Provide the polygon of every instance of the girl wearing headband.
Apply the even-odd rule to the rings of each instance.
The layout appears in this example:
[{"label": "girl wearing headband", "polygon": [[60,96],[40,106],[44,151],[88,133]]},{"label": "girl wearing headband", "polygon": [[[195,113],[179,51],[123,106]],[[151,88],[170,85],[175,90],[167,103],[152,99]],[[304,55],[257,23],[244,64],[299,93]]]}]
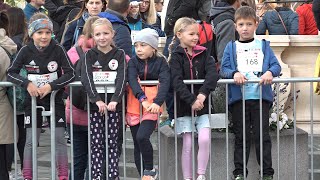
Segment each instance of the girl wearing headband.
[{"label": "girl wearing headband", "polygon": [[[55,133],[56,145],[56,157],[58,174],[59,180],[68,180],[68,168],[67,147],[64,138],[65,117],[64,104],[62,100],[64,86],[73,81],[75,76],[73,67],[63,47],[56,42],[52,40],[51,36],[53,31],[53,27],[52,23],[46,15],[42,13],[37,13],[30,18],[28,29],[28,34],[31,39],[28,44],[22,47],[12,64],[8,69],[8,80],[27,89],[28,93],[25,104],[25,114],[26,140],[25,151],[24,149],[23,173],[24,179],[29,180],[33,179],[32,168],[32,125],[31,102],[31,97],[37,97],[37,106],[41,106],[45,108],[46,112],[50,110],[50,96],[52,91],[58,91],[55,100],[55,109],[56,129]],[[40,133],[42,121],[41,111],[37,110],[37,136],[38,142]],[[27,78],[20,76],[18,71],[23,67],[27,70],[28,74]]]}]

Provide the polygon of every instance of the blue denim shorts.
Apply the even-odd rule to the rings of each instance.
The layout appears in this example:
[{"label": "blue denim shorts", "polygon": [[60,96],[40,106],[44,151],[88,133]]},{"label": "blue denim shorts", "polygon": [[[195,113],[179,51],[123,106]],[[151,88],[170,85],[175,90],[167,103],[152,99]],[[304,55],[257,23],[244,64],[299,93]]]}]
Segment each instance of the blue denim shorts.
[{"label": "blue denim shorts", "polygon": [[[191,116],[183,116],[185,117],[180,117],[175,120],[175,124],[177,133],[178,134],[189,132],[192,132],[192,120]],[[194,126],[196,131],[195,132],[199,131],[199,129],[206,128],[210,128],[209,114],[205,114],[203,115],[194,117],[195,122]]]}]

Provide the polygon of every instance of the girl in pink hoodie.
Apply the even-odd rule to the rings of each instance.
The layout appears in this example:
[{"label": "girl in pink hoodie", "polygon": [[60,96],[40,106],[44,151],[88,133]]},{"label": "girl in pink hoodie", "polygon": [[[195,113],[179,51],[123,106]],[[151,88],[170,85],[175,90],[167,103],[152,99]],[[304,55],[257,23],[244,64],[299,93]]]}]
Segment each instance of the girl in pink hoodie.
[{"label": "girl in pink hoodie", "polygon": [[[79,109],[72,105],[73,125],[73,149],[74,157],[73,155],[74,161],[74,179],[84,179],[84,175],[87,168],[88,156],[88,114],[86,110]],[[95,46],[94,41],[91,35],[92,31],[91,26],[98,17],[90,17],[86,22],[84,26],[82,35],[79,37],[78,41],[67,53],[72,63],[74,64],[80,59],[82,55]],[[66,102],[66,106],[65,110],[66,112],[66,118],[68,125],[68,129],[70,129],[70,99],[68,98]],[[80,87],[73,87],[76,88],[82,88]]]}]

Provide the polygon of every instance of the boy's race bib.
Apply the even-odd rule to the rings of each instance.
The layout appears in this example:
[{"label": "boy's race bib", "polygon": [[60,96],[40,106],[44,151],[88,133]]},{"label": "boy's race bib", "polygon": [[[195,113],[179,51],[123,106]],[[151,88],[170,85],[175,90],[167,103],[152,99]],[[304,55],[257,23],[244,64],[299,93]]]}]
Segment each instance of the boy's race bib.
[{"label": "boy's race bib", "polygon": [[42,75],[36,74],[28,74],[28,80],[32,81],[32,83],[36,85],[39,88],[49,83],[54,81],[54,80],[58,79],[58,77],[57,72],[52,72],[54,73],[44,74],[40,74]]},{"label": "boy's race bib", "polygon": [[[117,74],[117,72],[115,71],[102,71],[100,72],[93,72],[93,81],[96,82],[114,82],[116,78]],[[107,86],[107,93],[115,93],[115,87],[113,86]],[[100,93],[105,93],[105,87],[96,87],[97,92]]]},{"label": "boy's race bib", "polygon": [[263,52],[259,49],[252,49],[254,50],[246,51],[239,51],[237,52],[237,56],[238,70],[241,72],[262,72],[263,60]]}]

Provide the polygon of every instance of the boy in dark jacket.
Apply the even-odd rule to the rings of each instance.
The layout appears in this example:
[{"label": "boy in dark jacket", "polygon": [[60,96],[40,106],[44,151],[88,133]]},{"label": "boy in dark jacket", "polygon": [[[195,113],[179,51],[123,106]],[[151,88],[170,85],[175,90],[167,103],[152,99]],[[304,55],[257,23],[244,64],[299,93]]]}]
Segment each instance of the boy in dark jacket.
[{"label": "boy in dark jacket", "polygon": [[[245,173],[243,167],[244,162],[243,157],[243,138],[246,140],[246,165],[250,154],[251,137],[251,128],[252,128],[256,151],[257,162],[260,164],[260,130],[263,130],[263,170],[262,174],[264,180],[271,180],[274,173],[272,166],[271,149],[271,141],[269,133],[269,110],[273,101],[273,93],[271,87],[273,77],[279,76],[281,69],[278,61],[270,47],[269,42],[254,39],[254,34],[257,27],[256,15],[254,10],[251,7],[245,6],[238,9],[235,14],[236,29],[240,36],[239,41],[233,41],[229,42],[224,52],[220,73],[223,78],[233,78],[236,84],[229,85],[229,105],[233,115],[232,120],[234,124],[233,128],[235,135],[235,142],[234,161],[235,169],[233,172],[236,180],[242,180],[247,173],[247,169]],[[242,108],[242,91],[245,95],[245,120],[242,119],[243,115]],[[259,84],[253,83],[245,83],[245,80],[259,78],[261,79]],[[260,129],[260,110],[262,113],[262,129]],[[262,111],[260,106],[260,97],[262,97]],[[246,131],[246,136],[243,137],[243,131]],[[262,86],[262,94],[260,94],[260,86]],[[245,129],[243,129],[243,121],[245,121]]]}]

